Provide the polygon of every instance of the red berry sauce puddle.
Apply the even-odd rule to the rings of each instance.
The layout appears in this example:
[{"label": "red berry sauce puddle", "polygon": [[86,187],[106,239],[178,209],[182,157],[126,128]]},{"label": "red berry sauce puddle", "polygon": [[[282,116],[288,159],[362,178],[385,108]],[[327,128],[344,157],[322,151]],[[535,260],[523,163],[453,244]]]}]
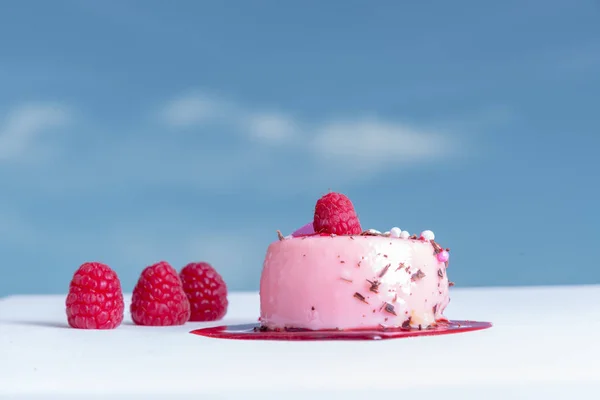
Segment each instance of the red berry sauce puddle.
[{"label": "red berry sauce puddle", "polygon": [[423,336],[433,336],[481,330],[492,327],[491,323],[487,322],[467,321],[448,321],[439,323],[436,327],[422,330],[397,328],[352,330],[323,330],[317,331],[303,330],[267,331],[261,330],[259,324],[250,324],[210,327],[192,331],[189,333],[212,338],[242,340],[289,341],[319,341],[342,340],[372,340],[395,339]]}]

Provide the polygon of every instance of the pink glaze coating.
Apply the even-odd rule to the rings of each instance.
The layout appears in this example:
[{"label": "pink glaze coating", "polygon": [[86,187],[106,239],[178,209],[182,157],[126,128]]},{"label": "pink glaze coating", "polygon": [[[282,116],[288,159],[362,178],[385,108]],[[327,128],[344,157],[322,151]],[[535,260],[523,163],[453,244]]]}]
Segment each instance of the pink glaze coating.
[{"label": "pink glaze coating", "polygon": [[300,328],[313,330],[334,329],[354,329],[409,326],[425,328],[443,318],[443,313],[449,302],[449,286],[445,263],[438,260],[433,244],[428,241],[377,236],[306,236],[272,242],[267,251],[260,283],[261,324],[269,329]]}]

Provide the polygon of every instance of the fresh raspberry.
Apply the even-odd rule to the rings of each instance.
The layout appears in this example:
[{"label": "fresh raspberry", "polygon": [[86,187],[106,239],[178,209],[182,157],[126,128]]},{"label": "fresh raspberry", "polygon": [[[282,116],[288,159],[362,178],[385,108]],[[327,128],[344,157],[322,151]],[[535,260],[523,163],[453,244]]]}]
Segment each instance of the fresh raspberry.
[{"label": "fresh raspberry", "polygon": [[74,328],[85,329],[114,329],[121,324],[124,314],[124,301],[120,281],[116,273],[107,265],[96,262],[88,262],[81,265],[74,274],[70,284],[68,295],[66,299],[66,312],[69,325]]},{"label": "fresh raspberry", "polygon": [[353,205],[347,196],[340,193],[330,192],[319,199],[316,204],[315,209],[313,225],[315,232],[340,235],[356,235],[362,232],[361,226]]},{"label": "fresh raspberry", "polygon": [[190,305],[183,289],[181,281],[176,271],[169,263],[162,261],[144,269],[134,289],[130,308],[132,319],[137,325],[160,326],[182,325],[188,321],[190,316]]},{"label": "fresh raspberry", "polygon": [[203,262],[189,264],[182,269],[180,276],[183,283],[183,288],[190,302],[191,308],[191,314],[190,321],[214,321],[222,319],[226,314],[228,306],[227,291],[227,287],[222,277],[209,263]]}]

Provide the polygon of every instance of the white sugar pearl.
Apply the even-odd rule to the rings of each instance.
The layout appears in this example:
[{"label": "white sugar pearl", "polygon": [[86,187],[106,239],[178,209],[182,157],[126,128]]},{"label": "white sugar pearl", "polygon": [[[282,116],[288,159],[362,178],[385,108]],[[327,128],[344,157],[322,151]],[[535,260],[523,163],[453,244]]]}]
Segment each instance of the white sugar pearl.
[{"label": "white sugar pearl", "polygon": [[410,233],[407,231],[401,231],[400,235],[399,237],[403,239],[408,239],[410,237]]},{"label": "white sugar pearl", "polygon": [[426,240],[430,241],[435,239],[435,237],[434,233],[430,230],[426,230],[421,233],[421,238],[425,239]]},{"label": "white sugar pearl", "polygon": [[401,229],[397,227],[393,227],[390,231],[390,236],[395,238],[399,238],[401,235]]}]

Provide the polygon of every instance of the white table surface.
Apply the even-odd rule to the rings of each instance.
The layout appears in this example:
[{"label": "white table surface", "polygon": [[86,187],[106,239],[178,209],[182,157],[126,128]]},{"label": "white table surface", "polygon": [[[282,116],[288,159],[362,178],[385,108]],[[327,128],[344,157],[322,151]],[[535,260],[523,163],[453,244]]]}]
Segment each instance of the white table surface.
[{"label": "white table surface", "polygon": [[[573,287],[452,289],[452,301],[446,313],[448,318],[492,321],[495,327],[481,331],[440,336],[378,341],[350,342],[292,342],[240,341],[204,338],[187,332],[209,324],[191,323],[177,327],[140,327],[133,325],[128,315],[120,328],[109,331],[78,330],[67,328],[63,296],[14,296],[0,299],[0,398],[81,398],[93,394],[99,398],[197,399],[214,398],[330,398],[342,394],[343,398],[362,399],[386,394],[442,399],[572,398],[597,400],[600,389],[600,285]],[[257,322],[259,301],[257,293],[235,293],[230,295],[230,308],[224,324]]]}]

